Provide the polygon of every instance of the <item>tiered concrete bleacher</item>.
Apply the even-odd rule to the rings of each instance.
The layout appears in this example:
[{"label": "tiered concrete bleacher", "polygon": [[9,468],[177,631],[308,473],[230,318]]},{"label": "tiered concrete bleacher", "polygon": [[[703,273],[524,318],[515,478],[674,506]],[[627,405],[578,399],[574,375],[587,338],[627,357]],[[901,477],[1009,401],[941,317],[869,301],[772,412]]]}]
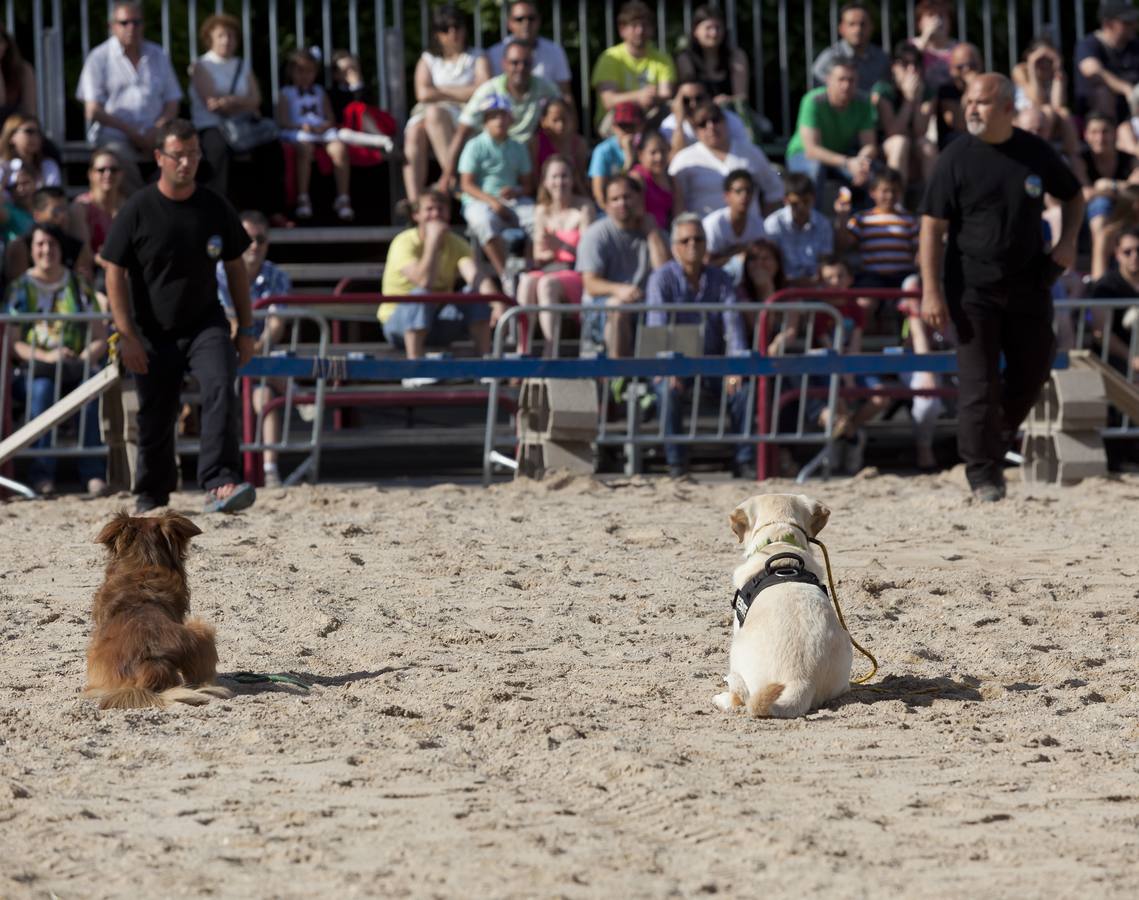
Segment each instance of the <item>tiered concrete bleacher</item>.
[{"label": "tiered concrete bleacher", "polygon": [[1025,435],[1023,443],[1024,477],[1027,482],[1073,484],[1083,479],[1107,474],[1107,462],[1100,430],[1106,425],[1108,403],[1101,375],[1097,371],[1083,370],[1055,371],[1025,423]]}]

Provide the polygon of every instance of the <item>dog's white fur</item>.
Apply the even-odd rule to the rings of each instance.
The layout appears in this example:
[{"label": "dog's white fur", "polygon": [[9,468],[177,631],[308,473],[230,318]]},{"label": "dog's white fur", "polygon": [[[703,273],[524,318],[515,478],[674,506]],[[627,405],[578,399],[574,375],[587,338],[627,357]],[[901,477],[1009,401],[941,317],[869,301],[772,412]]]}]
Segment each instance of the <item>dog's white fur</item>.
[{"label": "dog's white fur", "polygon": [[[767,587],[755,600],[741,628],[733,612],[734,633],[730,653],[730,671],[725,679],[728,689],[712,699],[724,711],[744,705],[752,715],[785,718],[797,717],[849,690],[852,655],[851,638],[839,622],[829,596],[817,587],[800,582]],[[770,556],[783,551],[794,552],[803,557],[806,568],[817,576],[820,584],[826,584],[826,572],[812,553],[803,532],[814,538],[828,521],[830,510],[805,495],[768,494],[753,496],[738,506],[730,515],[731,529],[745,546],[745,560],[733,573],[733,585],[738,590],[763,569]]]}]

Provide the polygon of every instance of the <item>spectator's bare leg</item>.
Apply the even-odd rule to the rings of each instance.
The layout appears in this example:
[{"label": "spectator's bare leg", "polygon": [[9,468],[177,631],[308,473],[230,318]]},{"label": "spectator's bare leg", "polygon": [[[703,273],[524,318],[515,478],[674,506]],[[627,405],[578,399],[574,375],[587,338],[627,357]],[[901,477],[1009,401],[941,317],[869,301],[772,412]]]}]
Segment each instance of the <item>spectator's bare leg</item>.
[{"label": "spectator's bare leg", "polygon": [[[547,277],[538,282],[537,299],[539,306],[546,307],[559,304],[564,302],[564,289],[562,283],[557,278]],[[548,345],[553,345],[557,331],[557,316],[552,313],[541,313],[539,317],[542,331]]]},{"label": "spectator's bare leg", "polygon": [[[627,357],[631,355],[633,318],[629,315],[610,315],[606,316],[604,335],[607,355],[611,358]],[[622,304],[611,300],[606,303],[611,308]]]},{"label": "spectator's bare leg", "polygon": [[478,322],[472,322],[469,327],[470,336],[475,346],[476,353],[482,356],[489,355],[491,347],[491,322],[485,320]]},{"label": "spectator's bare leg", "polygon": [[334,179],[338,196],[348,196],[350,177],[350,165],[347,146],[342,141],[331,141],[325,145],[326,150],[333,163],[334,171]]},{"label": "spectator's bare leg", "polygon": [[309,194],[311,178],[311,172],[313,156],[313,145],[306,143],[294,143],[298,200],[298,206],[302,198],[307,198]]},{"label": "spectator's bare leg", "polygon": [[406,161],[403,167],[403,177],[406,195],[409,201],[414,203],[425,188],[427,173],[427,165],[428,139],[424,124],[422,120],[409,127],[405,133],[404,152]]},{"label": "spectator's bare leg", "polygon": [[902,177],[902,187],[903,191],[908,183],[910,171],[910,161],[911,139],[903,135],[894,135],[885,139],[883,143],[883,150],[887,165],[900,173]]},{"label": "spectator's bare leg", "polygon": [[[262,441],[267,444],[276,444],[280,442],[282,435],[282,416],[279,408],[275,408],[264,416],[262,426]],[[254,411],[259,414],[274,396],[273,390],[268,385],[255,387],[252,398]],[[263,462],[265,466],[276,466],[278,462],[278,451],[266,449],[263,453]]]},{"label": "spectator's bare leg", "polygon": [[429,332],[425,329],[409,329],[404,333],[403,338],[407,359],[420,359],[425,356],[426,348],[426,340]]},{"label": "spectator's bare leg", "polygon": [[[519,276],[515,299],[520,306],[534,306],[537,302],[537,288],[539,276],[534,276],[528,273],[524,273]],[[530,327],[530,341],[534,339],[533,328]],[[528,320],[530,325],[535,324],[532,318]],[[528,352],[530,347],[525,348]]]},{"label": "spectator's bare leg", "polygon": [[489,241],[482,245],[485,255],[499,277],[503,275],[505,269],[506,255],[506,247],[505,243],[501,237],[496,236]]},{"label": "spectator's bare leg", "polygon": [[[446,170],[449,160],[449,148],[455,132],[455,123],[449,112],[438,106],[432,105],[428,109],[423,122],[423,127],[433,153],[442,170]],[[425,184],[426,176],[426,162],[425,160],[423,180]]]}]

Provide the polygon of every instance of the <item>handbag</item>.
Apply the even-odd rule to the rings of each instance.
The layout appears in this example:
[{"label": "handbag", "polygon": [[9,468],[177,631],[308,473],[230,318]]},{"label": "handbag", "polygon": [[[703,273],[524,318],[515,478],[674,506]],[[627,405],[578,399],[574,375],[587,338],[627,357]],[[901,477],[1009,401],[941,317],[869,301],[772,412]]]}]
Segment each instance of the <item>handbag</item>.
[{"label": "handbag", "polygon": [[[276,141],[279,136],[279,128],[273,120],[260,117],[254,112],[231,117],[221,117],[218,127],[229,148],[236,154],[246,153],[258,147]],[[240,59],[229,92],[233,94],[245,62]]]}]

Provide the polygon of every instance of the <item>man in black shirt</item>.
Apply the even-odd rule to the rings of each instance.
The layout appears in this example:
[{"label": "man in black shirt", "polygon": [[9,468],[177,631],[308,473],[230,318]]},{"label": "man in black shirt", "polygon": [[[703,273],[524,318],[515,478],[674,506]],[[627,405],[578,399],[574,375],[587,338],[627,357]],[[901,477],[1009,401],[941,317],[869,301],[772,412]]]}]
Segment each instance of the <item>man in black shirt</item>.
[{"label": "man in black shirt", "polygon": [[[123,362],[135,375],[139,399],[139,462],[135,489],[138,513],[166,504],[176,484],[175,433],[181,383],[187,370],[199,382],[202,407],[198,480],[207,493],[206,511],[235,511],[249,507],[256,497],[252,485],[241,483],[237,399],[234,389],[236,369],[252,357],[255,342],[248,282],[241,256],[250,241],[235,211],[225,199],[194,183],[202,153],[192,124],[176,119],[159,130],[155,160],[160,171],[158,182],[134,193],[116,217],[100,253],[106,262],[106,284]],[[223,261],[238,320],[237,336],[232,339],[225,313],[218,301],[216,262]]]},{"label": "man in black shirt", "polygon": [[[939,158],[925,194],[921,230],[922,317],[934,330],[943,331],[951,318],[958,332],[959,405],[958,446],[973,494],[980,501],[1002,500],[1005,488],[1001,465],[1010,435],[1031,408],[1049,375],[1054,352],[1051,287],[1057,276],[1073,264],[1084,205],[1079,182],[1046,142],[1014,127],[1014,94],[1011,82],[1002,75],[984,74],[971,79],[963,99],[967,134],[949,144]],[[1044,245],[1042,215],[1045,192],[1062,202],[1063,230],[1050,254]],[[999,359],[1003,353],[1006,365],[1002,378]]]}]

